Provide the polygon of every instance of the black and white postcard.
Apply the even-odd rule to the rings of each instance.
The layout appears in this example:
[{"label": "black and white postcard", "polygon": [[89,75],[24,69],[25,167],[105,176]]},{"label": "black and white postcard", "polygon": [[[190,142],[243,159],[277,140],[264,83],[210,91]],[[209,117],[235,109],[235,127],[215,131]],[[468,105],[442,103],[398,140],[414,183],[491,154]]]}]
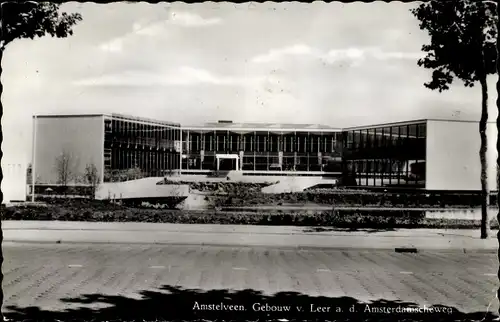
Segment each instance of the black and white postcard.
[{"label": "black and white postcard", "polygon": [[2,4],[1,70],[2,150],[3,315],[9,321],[395,321],[490,321],[498,318],[498,211],[497,45],[498,1],[458,0],[421,2],[334,2],[160,3],[134,2],[86,3],[12,2]]}]

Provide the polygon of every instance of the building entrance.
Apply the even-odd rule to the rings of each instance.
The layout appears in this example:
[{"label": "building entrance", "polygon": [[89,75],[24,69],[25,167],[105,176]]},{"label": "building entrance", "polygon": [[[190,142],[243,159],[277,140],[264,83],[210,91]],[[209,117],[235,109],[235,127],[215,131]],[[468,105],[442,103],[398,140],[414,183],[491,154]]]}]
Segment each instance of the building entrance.
[{"label": "building entrance", "polygon": [[239,170],[239,156],[235,154],[227,154],[223,155],[219,154],[220,155],[216,155],[216,170],[219,171],[228,171]]},{"label": "building entrance", "polygon": [[234,159],[221,159],[220,162],[219,166],[219,170],[224,171],[229,171],[236,170],[236,160]]}]

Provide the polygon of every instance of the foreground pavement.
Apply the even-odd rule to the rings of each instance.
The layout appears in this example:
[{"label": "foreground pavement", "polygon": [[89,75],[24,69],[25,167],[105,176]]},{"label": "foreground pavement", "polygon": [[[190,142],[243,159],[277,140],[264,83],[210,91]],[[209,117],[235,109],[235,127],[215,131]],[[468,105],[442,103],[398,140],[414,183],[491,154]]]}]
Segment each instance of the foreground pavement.
[{"label": "foreground pavement", "polygon": [[[373,250],[283,249],[260,247],[241,247],[120,244],[46,244],[3,242],[4,259],[3,273],[4,310],[11,319],[20,320],[27,316],[46,314],[59,320],[69,320],[66,313],[53,313],[71,310],[80,314],[88,308],[93,308],[92,316],[98,319],[107,314],[133,311],[137,314],[159,314],[188,308],[193,311],[194,303],[233,303],[251,295],[254,303],[264,304],[281,298],[281,304],[291,301],[291,293],[280,296],[272,295],[280,292],[292,292],[304,302],[316,305],[318,296],[329,297],[323,301],[331,306],[347,308],[356,303],[376,300],[380,307],[395,305],[398,300],[420,306],[443,305],[465,312],[480,312],[479,319],[488,312],[496,312],[498,305],[495,293],[498,285],[496,274],[498,263],[496,254],[432,251],[417,253],[399,253],[389,250]],[[319,320],[332,320],[331,313],[322,313]],[[201,291],[211,291],[204,298]],[[462,320],[471,320],[469,315]]]},{"label": "foreground pavement", "polygon": [[498,246],[496,231],[492,231],[489,239],[479,239],[479,230],[408,229],[386,230],[374,230],[366,229],[354,230],[337,229],[329,227],[256,226],[235,225],[167,224],[145,223],[101,223],[79,222],[37,221],[3,221],[2,225],[4,241],[16,242],[55,243],[84,243],[190,245],[235,246],[257,246],[306,249],[310,248],[376,250],[401,248],[421,251],[432,250],[450,250],[462,252],[485,252],[496,253]]}]

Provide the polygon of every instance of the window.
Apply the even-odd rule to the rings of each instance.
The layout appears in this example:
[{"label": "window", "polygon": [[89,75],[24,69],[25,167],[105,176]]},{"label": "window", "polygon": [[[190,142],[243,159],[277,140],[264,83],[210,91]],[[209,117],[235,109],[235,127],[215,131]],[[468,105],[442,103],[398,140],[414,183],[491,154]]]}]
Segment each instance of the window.
[{"label": "window", "polygon": [[242,133],[240,136],[239,134],[239,150],[242,151],[246,151],[245,141],[245,137]]},{"label": "window", "polygon": [[423,124],[419,124],[418,127],[418,137],[421,138],[426,138],[426,125],[425,123]]},{"label": "window", "polygon": [[364,139],[364,148],[367,149],[371,148],[373,143],[373,135],[371,135],[370,130],[366,129],[362,131]]},{"label": "window", "polygon": [[274,134],[270,134],[269,138],[270,140],[269,144],[268,151],[272,152],[276,152],[280,151],[279,142],[279,136]]},{"label": "window", "polygon": [[317,151],[317,145],[316,136],[312,134],[309,134],[309,141],[308,139],[309,147],[308,152],[309,152],[313,153]]},{"label": "window", "polygon": [[353,150],[358,150],[358,151],[364,148],[364,143],[366,140],[367,139],[363,136],[362,131],[358,130],[353,132]]},{"label": "window", "polygon": [[402,138],[406,138],[408,134],[408,126],[406,125],[402,125],[404,126],[399,126],[399,136]]},{"label": "window", "polygon": [[108,132],[112,130],[111,121],[109,120],[105,120],[105,131]]},{"label": "window", "polygon": [[375,128],[373,131],[373,138],[374,136],[373,143],[374,141],[373,145],[376,149],[377,148],[381,147],[381,128]]},{"label": "window", "polygon": [[384,142],[384,146],[386,147],[390,147],[391,145],[391,128],[389,127],[387,127],[383,129]]},{"label": "window", "polygon": [[240,144],[241,137],[240,135],[233,133],[229,134],[231,135],[232,141],[231,150],[234,152],[240,151],[241,143]]},{"label": "window", "polygon": [[395,126],[391,127],[391,129],[392,137],[396,139],[399,137],[399,128],[398,126]]},{"label": "window", "polygon": [[247,134],[243,136],[244,151],[247,152],[253,152],[253,142],[252,144],[253,138],[253,133],[249,134]]},{"label": "window", "polygon": [[326,153],[331,152],[329,151],[328,150],[329,145],[328,143],[329,139],[329,135],[323,135],[322,137],[321,148],[321,152]]},{"label": "window", "polygon": [[350,150],[354,149],[353,148],[354,142],[353,144],[354,140],[354,133],[352,132],[348,132],[347,137],[347,148]]},{"label": "window", "polygon": [[213,144],[212,146],[213,139],[213,135],[211,133],[207,133],[203,136],[205,137],[204,148],[205,151],[213,151]]},{"label": "window", "polygon": [[361,149],[365,149],[367,146],[367,139],[366,132],[364,131],[358,131],[359,139],[359,145],[358,147],[361,151]]},{"label": "window", "polygon": [[205,150],[205,135],[202,131],[202,133],[200,133],[199,146],[199,150]]},{"label": "window", "polygon": [[216,133],[215,138],[216,136],[216,148],[215,148],[217,152],[221,152],[225,150],[224,148],[225,144],[225,136],[220,134],[221,133]]},{"label": "window", "polygon": [[416,138],[418,133],[418,125],[416,124],[412,124],[414,125],[409,125],[408,129],[408,133],[410,138]]}]

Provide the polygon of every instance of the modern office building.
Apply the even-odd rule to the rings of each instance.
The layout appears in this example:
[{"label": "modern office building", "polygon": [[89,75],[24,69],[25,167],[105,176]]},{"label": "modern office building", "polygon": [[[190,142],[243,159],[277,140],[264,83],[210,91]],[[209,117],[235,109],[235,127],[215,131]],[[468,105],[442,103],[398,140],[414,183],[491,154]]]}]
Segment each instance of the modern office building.
[{"label": "modern office building", "polygon": [[[141,171],[141,176],[163,176],[174,170],[183,174],[215,175],[236,171],[245,176],[305,176],[323,178],[351,178],[349,185],[360,187],[409,187],[429,190],[480,191],[480,165],[478,153],[480,146],[478,121],[439,120],[431,119],[341,129],[323,125],[248,123],[234,123],[230,121],[222,121],[195,126],[182,126],[174,123],[113,114],[109,115],[66,115],[36,116],[35,121],[35,158],[37,183],[58,183],[57,161],[63,153],[70,156],[72,173],[82,175],[89,163],[95,164],[103,182],[134,179],[134,169]],[[496,151],[496,124],[490,123],[488,127],[488,176],[490,190],[497,190]]]},{"label": "modern office building", "polygon": [[64,171],[69,178],[68,183],[72,184],[85,182],[86,167],[91,164],[95,166],[102,182],[126,180],[131,179],[135,176],[164,176],[168,171],[179,169],[180,157],[180,125],[174,123],[114,114],[109,115],[101,114],[89,114],[85,115],[46,115],[34,116],[34,160],[36,181],[45,184],[56,184],[61,183],[61,176]]},{"label": "modern office building", "polygon": [[[345,138],[343,151],[344,171],[351,174],[355,179],[358,186],[373,187],[414,187],[437,191],[445,190],[468,191],[477,191],[481,190],[480,177],[480,166],[479,151],[480,147],[479,126],[478,121],[466,121],[427,119],[404,122],[344,129]],[[488,176],[488,184],[491,190],[498,190],[496,165],[497,151],[496,147],[497,137],[496,123],[488,123],[488,144],[487,148]]]},{"label": "modern office building", "polygon": [[224,171],[237,170],[242,171],[244,175],[285,175],[289,174],[313,176],[327,176],[341,173],[342,130],[322,125],[234,123],[230,121],[220,121],[216,123],[210,123],[199,126],[182,127],[182,172],[187,174],[208,173],[215,171]]}]

